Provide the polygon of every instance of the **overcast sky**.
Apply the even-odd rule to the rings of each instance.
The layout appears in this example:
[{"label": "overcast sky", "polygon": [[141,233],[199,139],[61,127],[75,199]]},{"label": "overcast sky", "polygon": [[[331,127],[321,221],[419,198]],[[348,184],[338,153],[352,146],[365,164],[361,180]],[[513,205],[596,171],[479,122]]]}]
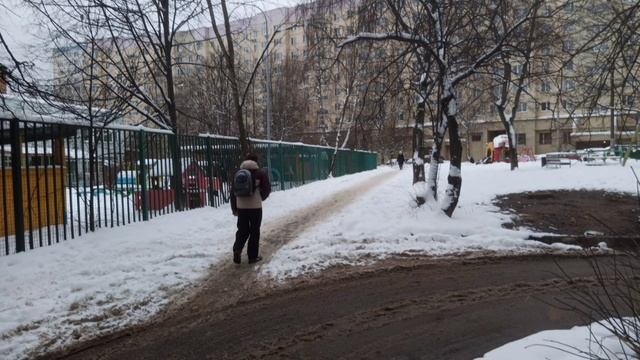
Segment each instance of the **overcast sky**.
[{"label": "overcast sky", "polygon": [[[32,61],[38,56],[34,56],[38,49],[34,46],[43,43],[38,39],[36,27],[32,23],[31,19],[33,18],[32,13],[24,6],[20,0],[0,0],[2,4],[0,7],[0,30],[5,40],[16,57],[23,61]],[[0,49],[0,61],[6,62],[7,55],[4,49]],[[36,65],[41,68],[46,67],[44,61]]]},{"label": "overcast sky", "polygon": [[[21,61],[29,61],[34,63],[37,71],[42,77],[49,78],[51,74],[50,56],[51,50],[46,48],[46,34],[35,23],[33,12],[24,6],[21,0],[0,0],[0,30],[3,36],[14,53]],[[283,6],[292,6],[302,1],[300,0],[271,0],[269,1],[258,1],[254,3],[264,10],[267,10]],[[7,55],[4,49],[0,49],[0,62],[6,62]]]}]

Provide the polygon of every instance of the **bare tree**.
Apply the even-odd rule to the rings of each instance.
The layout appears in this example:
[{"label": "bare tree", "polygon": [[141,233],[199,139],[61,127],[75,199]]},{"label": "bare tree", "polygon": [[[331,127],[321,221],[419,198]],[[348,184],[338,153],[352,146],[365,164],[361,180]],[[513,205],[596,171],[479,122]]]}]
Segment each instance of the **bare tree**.
[{"label": "bare tree", "polygon": [[177,91],[177,109],[179,121],[179,130],[183,133],[211,133],[232,136],[237,134],[232,116],[233,110],[229,82],[224,73],[224,61],[216,52],[203,60],[204,67],[197,67],[195,71],[186,72],[179,80]]},{"label": "bare tree", "polygon": [[584,3],[581,9],[595,15],[583,23],[581,29],[585,36],[579,48],[572,54],[571,60],[582,65],[576,71],[581,86],[579,90],[580,100],[577,105],[585,110],[586,115],[583,122],[587,123],[591,117],[601,118],[606,113],[609,118],[609,142],[612,147],[621,141],[624,131],[631,132],[637,127],[638,119],[637,92],[640,86],[640,42],[637,35],[640,28],[640,1],[627,2]]},{"label": "bare tree", "polygon": [[333,172],[338,150],[350,146],[367,149],[385,132],[389,123],[395,122],[397,114],[388,110],[398,103],[397,97],[404,91],[401,75],[406,67],[406,50],[404,46],[396,48],[382,43],[361,43],[344,49],[336,46],[347,37],[345,31],[370,31],[386,20],[380,17],[384,8],[379,4],[373,8],[370,3],[363,3],[355,1],[319,1],[304,6],[306,12],[307,63],[308,80],[307,85],[311,95],[310,99],[317,102],[317,124],[322,130],[324,144],[331,144],[334,148],[334,154],[329,166],[329,173]]},{"label": "bare tree", "polygon": [[[230,85],[231,101],[233,105],[233,115],[238,129],[241,147],[241,151],[246,154],[249,150],[249,146],[247,133],[244,121],[243,111],[245,108],[249,92],[253,84],[256,74],[266,55],[271,49],[271,47],[277,35],[282,31],[289,30],[300,25],[295,21],[288,25],[284,24],[290,20],[286,18],[283,23],[274,25],[275,29],[271,34],[270,38],[266,42],[260,56],[252,66],[246,69],[248,75],[244,81],[241,73],[242,69],[238,62],[233,35],[233,21],[227,0],[220,0],[220,3],[214,4],[211,0],[207,0],[207,8],[212,28],[214,32],[217,48],[223,58],[226,72],[226,77]],[[256,7],[255,5],[248,3],[242,4],[234,4],[235,8],[230,10],[236,10],[248,7]],[[270,26],[265,14],[265,26]]]},{"label": "bare tree", "polygon": [[[147,122],[178,134],[178,118],[176,104],[175,77],[177,68],[182,60],[175,54],[181,40],[179,34],[188,28],[191,21],[201,13],[201,6],[190,0],[162,0],[158,1],[138,0],[89,0],[85,1],[69,0],[55,0],[51,1],[27,0],[32,9],[42,16],[44,25],[56,43],[58,58],[78,75],[75,79],[90,91],[84,93],[73,90],[77,84],[65,84],[67,91],[60,91],[60,96],[64,98],[71,94],[76,95],[76,101],[88,102],[93,106],[97,95],[103,96],[98,105],[121,103],[126,111],[138,116],[141,123]],[[173,185],[179,195],[182,191],[179,177],[181,173],[180,148],[176,139],[172,137],[173,170],[174,176]],[[176,196],[176,208],[182,209],[181,196]],[[72,53],[77,53],[78,57],[70,58]],[[96,82],[100,89],[94,88]]]},{"label": "bare tree", "polygon": [[239,77],[236,67],[236,57],[234,47],[234,43],[231,30],[231,20],[227,6],[226,0],[220,0],[219,6],[223,19],[224,32],[222,35],[218,27],[218,23],[216,19],[216,11],[211,0],[207,0],[207,5],[210,17],[211,24],[220,50],[224,58],[231,90],[234,114],[239,133],[242,154],[247,154],[249,150],[248,141],[243,116],[242,108],[243,104],[241,99]]},{"label": "bare tree", "polygon": [[[556,305],[564,310],[575,312],[589,323],[600,325],[614,336],[616,340],[606,341],[589,330],[593,344],[587,349],[576,349],[561,343],[556,343],[552,346],[585,359],[635,359],[640,352],[640,325],[639,320],[640,290],[637,279],[640,269],[638,261],[640,253],[637,245],[629,245],[629,248],[611,257],[602,257],[589,251],[585,260],[589,263],[592,271],[592,276],[589,281],[574,276],[567,270],[560,267],[561,276],[569,283],[573,285],[558,299]],[[609,348],[613,343],[623,351],[614,353],[613,349]]]},{"label": "bare tree", "polygon": [[[302,87],[305,75],[303,62],[289,56],[282,63],[273,62],[271,78],[272,78],[273,98],[273,118],[272,135],[275,139],[291,141],[300,141],[300,135],[304,132],[306,112],[306,103]],[[264,86],[269,86],[265,82]]]},{"label": "bare tree", "polygon": [[[494,98],[496,109],[508,137],[510,165],[512,171],[518,167],[517,141],[515,123],[521,99],[527,92],[525,87],[532,78],[532,73],[531,69],[534,49],[534,42],[539,45],[545,37],[538,36],[538,13],[542,4],[542,1],[534,1],[531,7],[531,19],[526,26],[522,26],[518,32],[520,36],[514,42],[511,49],[505,49],[496,59],[496,66],[502,71],[494,75],[500,94]],[[517,14],[520,9],[510,7],[508,3],[501,7],[502,12],[495,23],[494,33],[499,38],[504,31],[512,27],[514,19],[518,19]]]},{"label": "bare tree", "polygon": [[458,85],[499,56],[520,28],[532,19],[531,8],[526,9],[512,25],[500,32],[499,36],[495,36],[492,30],[492,22],[497,21],[502,5],[493,3],[466,3],[447,1],[427,1],[417,4],[391,0],[387,0],[386,5],[393,19],[392,26],[385,31],[374,33],[359,33],[342,43],[341,46],[348,46],[359,41],[394,41],[413,45],[418,49],[423,64],[434,63],[433,67],[424,67],[420,83],[434,82],[438,101],[438,112],[432,120],[434,131],[434,144],[432,148],[430,168],[428,173],[426,193],[421,195],[427,198],[435,198],[437,193],[436,183],[438,162],[445,134],[448,130],[450,143],[450,166],[446,194],[441,208],[449,217],[453,214],[458,202],[462,182],[461,169],[462,148],[459,135],[457,117],[457,89]]}]

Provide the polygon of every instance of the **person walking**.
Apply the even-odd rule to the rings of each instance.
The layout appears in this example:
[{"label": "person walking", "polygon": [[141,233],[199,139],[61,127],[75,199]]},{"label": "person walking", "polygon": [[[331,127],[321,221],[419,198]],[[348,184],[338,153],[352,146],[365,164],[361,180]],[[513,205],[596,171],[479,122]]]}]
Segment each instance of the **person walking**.
[{"label": "person walking", "polygon": [[397,155],[397,160],[400,170],[402,170],[405,160],[404,156],[402,152],[399,152],[398,157]]},{"label": "person walking", "polygon": [[268,175],[259,168],[257,155],[253,154],[248,154],[236,173],[232,182],[232,187],[230,195],[230,201],[233,215],[237,217],[237,229],[235,241],[233,247],[233,261],[237,264],[241,264],[241,255],[245,244],[248,240],[247,252],[249,264],[259,262],[262,258],[259,254],[259,248],[260,230],[262,218],[262,202],[267,199],[271,191],[271,186]]}]

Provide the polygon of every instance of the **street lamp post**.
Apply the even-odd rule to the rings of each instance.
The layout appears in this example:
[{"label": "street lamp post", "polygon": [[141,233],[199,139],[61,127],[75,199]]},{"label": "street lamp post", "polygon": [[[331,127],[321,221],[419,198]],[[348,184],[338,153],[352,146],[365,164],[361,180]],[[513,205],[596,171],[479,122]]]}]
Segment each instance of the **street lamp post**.
[{"label": "street lamp post", "polygon": [[[267,122],[267,165],[269,177],[271,180],[271,154],[270,150],[271,144],[271,128],[272,120],[271,97],[271,87],[270,66],[269,51],[267,48],[265,51],[265,74],[267,99],[266,100]],[[266,14],[260,9],[265,21],[265,46],[269,47],[268,46],[269,42],[269,25],[267,19]]]},{"label": "street lamp post", "polygon": [[270,148],[272,118],[271,89],[270,64],[268,47],[269,43],[269,26],[268,19],[265,12],[259,7],[255,5],[251,4],[246,4],[257,9],[261,13],[264,18],[265,26],[265,31],[264,35],[265,41],[265,49],[263,50],[265,53],[264,59],[265,65],[265,71],[266,91],[267,95],[266,100],[267,122],[267,167],[270,180],[271,178],[271,155]]}]

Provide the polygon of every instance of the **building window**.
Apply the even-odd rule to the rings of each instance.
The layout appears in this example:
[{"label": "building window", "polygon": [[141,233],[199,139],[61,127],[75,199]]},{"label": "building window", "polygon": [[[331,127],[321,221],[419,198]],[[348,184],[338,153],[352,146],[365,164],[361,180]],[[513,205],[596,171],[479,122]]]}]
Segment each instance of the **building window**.
[{"label": "building window", "polygon": [[526,145],[526,134],[524,133],[518,133],[517,136],[517,145],[524,146]]},{"label": "building window", "polygon": [[565,69],[569,71],[573,71],[574,69],[574,65],[572,61],[570,61],[566,63],[565,68]]},{"label": "building window", "polygon": [[552,141],[551,132],[542,132],[538,133],[538,143],[541,145],[548,145],[552,143]]},{"label": "building window", "polygon": [[564,9],[567,12],[573,12],[575,9],[575,4],[571,1],[570,1],[566,3]]},{"label": "building window", "polygon": [[563,131],[562,134],[562,144],[570,144],[571,142],[571,131],[569,130],[567,131]]},{"label": "building window", "polygon": [[517,64],[512,67],[512,74],[517,75],[518,75],[522,74],[523,70],[523,65],[521,64]]},{"label": "building window", "polygon": [[566,79],[564,82],[564,87],[566,91],[572,91],[575,89],[575,85],[574,81],[570,79]]},{"label": "building window", "polygon": [[563,108],[567,111],[574,111],[575,109],[575,105],[573,102],[565,100],[562,101]]},{"label": "building window", "polygon": [[549,101],[545,101],[545,102],[540,103],[540,109],[543,111],[550,111],[551,109],[551,105]]},{"label": "building window", "polygon": [[528,109],[527,103],[525,102],[520,102],[518,105],[518,112],[526,112]]},{"label": "building window", "polygon": [[482,133],[472,133],[471,136],[471,141],[475,142],[479,142],[482,141]]},{"label": "building window", "polygon": [[541,91],[544,93],[549,93],[551,91],[551,87],[549,82],[543,82],[541,87]]}]

